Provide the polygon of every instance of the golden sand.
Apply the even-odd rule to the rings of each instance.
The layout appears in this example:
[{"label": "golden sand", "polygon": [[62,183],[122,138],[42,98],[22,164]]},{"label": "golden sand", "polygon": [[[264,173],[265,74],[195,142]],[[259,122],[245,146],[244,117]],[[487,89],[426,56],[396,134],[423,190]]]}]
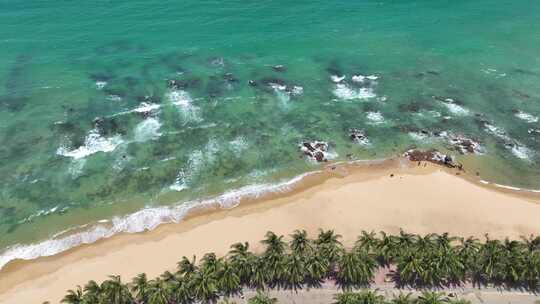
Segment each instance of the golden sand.
[{"label": "golden sand", "polygon": [[0,303],[41,303],[46,300],[57,303],[69,288],[84,284],[91,279],[101,281],[111,274],[119,274],[125,280],[129,280],[138,273],[145,272],[151,277],[158,275],[164,271],[173,269],[182,256],[202,255],[207,252],[214,252],[220,255],[226,254],[231,243],[249,241],[254,250],[260,250],[259,242],[268,230],[287,235],[296,229],[305,229],[314,237],[319,228],[332,229],[344,236],[344,245],[351,245],[362,230],[383,230],[389,233],[397,233],[401,227],[411,233],[449,233],[458,235],[483,237],[485,233],[498,238],[508,237],[517,238],[522,235],[540,234],[540,200],[538,196],[517,194],[488,187],[463,176],[456,176],[457,171],[448,170],[429,164],[416,165],[398,160],[388,162],[357,167],[343,166],[327,168],[325,173],[308,178],[294,190],[286,194],[274,195],[255,202],[242,202],[237,208],[196,213],[180,223],[163,225],[152,231],[138,234],[123,234],[92,244],[78,247],[58,255],[27,261],[12,262],[0,271]]}]

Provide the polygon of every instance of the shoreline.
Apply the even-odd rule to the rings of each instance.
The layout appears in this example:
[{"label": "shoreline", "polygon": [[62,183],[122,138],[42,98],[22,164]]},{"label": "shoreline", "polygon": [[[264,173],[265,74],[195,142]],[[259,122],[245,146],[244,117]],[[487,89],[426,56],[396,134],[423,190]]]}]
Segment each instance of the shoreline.
[{"label": "shoreline", "polygon": [[[139,272],[146,272],[151,277],[173,267],[182,256],[200,255],[212,251],[219,255],[225,254],[230,244],[241,241],[248,241],[254,247],[268,229],[286,235],[297,229],[306,229],[312,236],[319,228],[334,229],[345,237],[344,245],[351,245],[361,230],[383,230],[394,234],[401,228],[413,233],[446,232],[463,236],[473,235],[480,238],[488,231],[492,237],[507,237],[516,238],[521,235],[540,234],[540,224],[527,220],[540,212],[540,196],[533,193],[523,193],[483,184],[471,176],[460,173],[460,177],[455,176],[458,171],[423,162],[421,166],[397,157],[396,159],[352,165],[348,164],[331,164],[319,173],[311,174],[292,186],[288,192],[267,193],[260,197],[243,199],[237,208],[223,209],[215,205],[208,208],[194,208],[178,223],[160,225],[153,230],[142,233],[121,233],[94,243],[78,246],[58,254],[25,261],[19,260],[8,263],[0,272],[0,303],[15,303],[23,298],[28,302],[57,301],[63,296],[66,290],[93,279],[100,281],[110,274],[121,274],[124,280],[128,280]],[[81,276],[74,274],[72,269],[80,269]],[[403,200],[405,204],[396,204],[396,200]],[[372,200],[357,200],[353,198],[368,198]],[[436,217],[442,215],[446,217],[442,220]]]},{"label": "shoreline", "polygon": [[[311,171],[272,183],[252,184],[230,190],[219,195],[168,205],[144,208],[134,212],[73,227],[57,233],[52,237],[35,243],[17,244],[7,248],[0,252],[0,273],[7,265],[20,260],[29,261],[41,258],[58,255],[77,247],[95,243],[122,234],[137,234],[152,231],[160,226],[170,224],[177,224],[190,217],[236,207],[241,204],[260,202],[290,195],[321,184],[328,179],[341,177],[348,174],[360,171],[364,174],[371,175],[365,170],[379,170],[383,168],[391,169],[406,166],[413,167],[414,162],[401,157],[380,159],[332,162],[320,166],[318,170]],[[487,181],[461,170],[455,170],[440,165],[440,169],[458,175],[472,183],[497,191],[538,202],[540,195],[540,190],[520,188]]]}]

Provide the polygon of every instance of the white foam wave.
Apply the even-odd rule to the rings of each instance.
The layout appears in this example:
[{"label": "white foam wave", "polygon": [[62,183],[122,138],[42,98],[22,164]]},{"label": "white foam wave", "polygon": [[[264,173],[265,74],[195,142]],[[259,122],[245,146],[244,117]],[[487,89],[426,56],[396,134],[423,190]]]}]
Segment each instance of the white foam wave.
[{"label": "white foam wave", "polygon": [[487,185],[492,185],[496,187],[514,191],[519,191],[535,193],[540,193],[540,190],[534,189],[529,189],[512,186],[495,183],[490,182],[485,180],[480,180],[480,183]]},{"label": "white foam wave", "polygon": [[242,136],[238,136],[233,140],[229,142],[231,148],[235,154],[235,155],[240,156],[242,152],[248,149],[249,145],[246,139]]},{"label": "white foam wave", "polygon": [[409,132],[408,134],[413,140],[418,141],[422,141],[427,139],[428,137],[429,139],[429,135],[424,133],[418,132]]},{"label": "white foam wave", "polygon": [[143,142],[156,139],[160,137],[161,133],[159,131],[161,124],[158,119],[153,117],[150,117],[139,123],[135,128],[134,136],[135,141],[139,142]]},{"label": "white foam wave", "polygon": [[346,79],[346,76],[345,75],[339,76],[335,75],[331,75],[330,77],[332,82],[337,83],[339,83]]},{"label": "white foam wave", "polygon": [[284,192],[290,190],[292,186],[307,176],[320,171],[316,171],[300,175],[288,180],[273,184],[260,184],[250,185],[234,190],[229,191],[215,198],[187,202],[174,206],[146,208],[129,215],[119,217],[115,217],[111,220],[102,220],[92,225],[84,225],[88,228],[83,231],[70,234],[28,245],[17,245],[7,248],[0,256],[0,269],[9,262],[16,259],[29,260],[41,257],[54,255],[80,245],[92,243],[112,236],[119,233],[137,233],[154,229],[158,226],[165,223],[175,223],[181,221],[190,209],[218,205],[223,208],[229,208],[237,206],[241,200],[247,198],[252,199],[259,198],[267,194]]},{"label": "white foam wave", "polygon": [[539,119],[538,117],[528,113],[521,111],[519,111],[514,115],[518,118],[527,122],[528,123],[535,123],[539,121]]},{"label": "white foam wave", "polygon": [[456,115],[462,116],[469,115],[470,113],[470,111],[462,106],[455,103],[455,102],[453,99],[447,98],[443,103],[450,112]]},{"label": "white foam wave", "polygon": [[530,149],[524,146],[516,144],[515,144],[511,147],[511,151],[513,155],[521,159],[526,160],[530,160],[531,157],[533,153]]},{"label": "white foam wave", "polygon": [[105,81],[96,81],[95,85],[98,90],[100,90],[104,88],[107,84],[107,82]]},{"label": "white foam wave", "polygon": [[73,160],[69,166],[68,171],[72,178],[76,179],[77,178],[82,174],[86,163],[86,159],[82,158],[78,159],[73,159]]},{"label": "white foam wave", "polygon": [[131,110],[120,112],[112,115],[109,117],[113,117],[127,114],[132,113],[149,113],[154,112],[160,109],[161,105],[157,104],[142,102],[138,107]]},{"label": "white foam wave", "polygon": [[367,112],[366,117],[372,124],[380,124],[384,122],[384,118],[382,114],[379,112]]},{"label": "white foam wave", "polygon": [[122,97],[117,95],[111,94],[112,95],[109,95],[108,94],[107,99],[111,101],[118,102],[122,100]]},{"label": "white foam wave", "polygon": [[351,79],[352,79],[353,82],[363,83],[367,80],[374,81],[378,80],[379,77],[375,75],[370,75],[366,76],[362,75],[353,75]]},{"label": "white foam wave", "polygon": [[374,98],[377,96],[374,92],[372,88],[364,88],[354,89],[346,85],[347,84],[338,83],[333,91],[334,95],[340,99],[347,100],[355,100],[353,99],[364,100]]},{"label": "white foam wave", "polygon": [[522,144],[516,140],[507,135],[506,131],[500,127],[498,127],[488,123],[485,123],[484,126],[486,131],[497,137],[501,139],[505,142],[505,146],[509,149],[514,156],[523,160],[530,160],[534,153],[533,151]]},{"label": "white foam wave", "polygon": [[501,128],[488,123],[485,123],[484,125],[487,132],[506,141],[511,141],[511,138],[507,136],[505,131]]},{"label": "white foam wave", "polygon": [[69,150],[69,149],[63,146],[59,147],[56,152],[59,155],[70,157],[74,159],[79,159],[84,158],[92,154],[99,152],[111,152],[115,150],[123,141],[120,135],[105,138],[100,135],[97,129],[92,129],[89,133],[85,138],[84,145],[81,146],[73,150]]},{"label": "white foam wave", "polygon": [[17,222],[20,224],[21,224],[32,221],[34,218],[47,215],[52,214],[58,211],[64,211],[68,209],[66,208],[62,208],[61,210],[59,205],[58,205],[48,209],[44,209],[40,210],[34,214],[31,215]]},{"label": "white foam wave", "polygon": [[194,150],[189,156],[188,160],[184,166],[180,169],[175,180],[172,185],[169,186],[169,189],[175,191],[182,191],[189,188],[193,181],[206,164],[209,164],[215,161],[215,157],[220,149],[219,144],[216,139],[210,139],[202,150]]},{"label": "white foam wave", "polygon": [[185,120],[190,121],[202,121],[202,118],[200,116],[200,108],[192,104],[193,101],[191,97],[188,92],[181,90],[172,90],[166,95],[171,103],[176,106],[178,110],[180,110]]}]

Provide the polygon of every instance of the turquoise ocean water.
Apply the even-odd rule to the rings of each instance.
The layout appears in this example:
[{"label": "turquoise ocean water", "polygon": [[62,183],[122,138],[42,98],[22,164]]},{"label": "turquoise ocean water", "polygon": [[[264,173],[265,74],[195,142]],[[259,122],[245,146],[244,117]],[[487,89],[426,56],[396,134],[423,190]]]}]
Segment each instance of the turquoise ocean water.
[{"label": "turquoise ocean water", "polygon": [[[254,195],[301,174],[318,169],[317,164],[302,157],[297,145],[303,140],[322,140],[330,143],[330,155],[336,160],[393,157],[413,146],[449,150],[487,181],[529,189],[540,189],[540,1],[400,1],[362,0],[336,1],[139,1],[81,1],[1,0],[0,9],[0,266],[13,258],[30,258],[53,253],[120,232],[134,232],[152,228],[164,221],[179,220],[185,209],[216,195],[222,204],[233,204],[240,195]],[[457,135],[478,141],[478,154],[458,155],[451,142]],[[362,129],[369,140],[360,143],[349,140],[349,128]]]}]

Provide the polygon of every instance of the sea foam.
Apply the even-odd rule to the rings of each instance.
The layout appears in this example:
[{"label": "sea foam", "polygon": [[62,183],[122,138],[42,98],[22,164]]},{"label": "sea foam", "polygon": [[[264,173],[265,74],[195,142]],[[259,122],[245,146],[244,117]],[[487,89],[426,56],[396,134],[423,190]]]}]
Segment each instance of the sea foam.
[{"label": "sea foam", "polygon": [[81,146],[75,149],[71,150],[63,146],[59,147],[56,152],[59,155],[70,157],[74,159],[81,159],[98,152],[111,152],[115,150],[123,141],[120,135],[116,135],[111,137],[102,137],[99,133],[97,129],[92,129],[85,138],[84,145]]},{"label": "sea foam", "polygon": [[363,88],[355,89],[348,86],[346,84],[338,83],[333,91],[334,95],[340,99],[347,100],[352,100],[356,99],[361,100],[365,100],[376,97],[376,95],[372,88]]},{"label": "sea foam", "polygon": [[[9,262],[16,259],[29,260],[45,256],[51,256],[83,244],[89,244],[112,236],[118,233],[137,233],[154,229],[158,226],[165,223],[176,223],[182,220],[188,212],[194,208],[203,208],[217,205],[223,208],[231,208],[237,206],[241,200],[246,198],[255,199],[270,193],[286,192],[307,176],[321,171],[316,171],[303,174],[281,182],[269,184],[258,184],[250,185],[226,192],[219,196],[209,199],[186,202],[174,206],[150,207],[125,216],[114,217],[110,220],[101,220],[93,224],[75,228],[53,238],[37,243],[25,245],[13,245],[0,254],[0,269]],[[69,231],[80,231],[73,233]]]},{"label": "sea foam", "polygon": [[160,137],[161,133],[159,131],[161,124],[158,119],[153,117],[149,117],[141,122],[135,127],[134,136],[134,140],[137,142],[143,142],[156,139]]},{"label": "sea foam", "polygon": [[527,122],[528,123],[535,123],[539,121],[539,119],[538,117],[528,113],[521,111],[519,111],[514,115],[518,118]]}]

